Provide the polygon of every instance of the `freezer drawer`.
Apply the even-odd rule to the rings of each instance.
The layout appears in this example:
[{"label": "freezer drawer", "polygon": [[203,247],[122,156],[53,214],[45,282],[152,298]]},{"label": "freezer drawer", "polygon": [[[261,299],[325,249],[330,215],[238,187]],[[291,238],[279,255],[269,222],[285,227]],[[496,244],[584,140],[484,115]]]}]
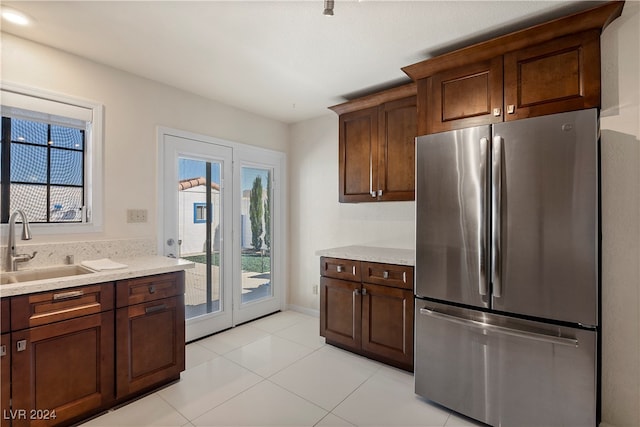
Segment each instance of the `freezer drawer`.
[{"label": "freezer drawer", "polygon": [[415,390],[417,394],[465,415],[494,426],[534,427],[545,426],[581,427],[597,425],[597,373],[596,332],[522,320],[444,305],[416,299]]}]

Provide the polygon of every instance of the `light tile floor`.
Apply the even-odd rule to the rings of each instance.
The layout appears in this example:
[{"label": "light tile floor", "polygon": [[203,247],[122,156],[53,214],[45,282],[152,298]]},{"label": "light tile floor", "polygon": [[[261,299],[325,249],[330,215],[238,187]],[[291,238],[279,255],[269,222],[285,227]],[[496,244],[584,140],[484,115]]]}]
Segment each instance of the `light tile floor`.
[{"label": "light tile floor", "polygon": [[111,426],[292,426],[443,427],[480,426],[470,421],[459,417],[415,395],[413,391],[413,375],[325,344],[319,333],[319,319],[287,310],[190,344],[186,348],[186,369],[180,381],[122,407],[93,419],[82,425],[86,427]]}]

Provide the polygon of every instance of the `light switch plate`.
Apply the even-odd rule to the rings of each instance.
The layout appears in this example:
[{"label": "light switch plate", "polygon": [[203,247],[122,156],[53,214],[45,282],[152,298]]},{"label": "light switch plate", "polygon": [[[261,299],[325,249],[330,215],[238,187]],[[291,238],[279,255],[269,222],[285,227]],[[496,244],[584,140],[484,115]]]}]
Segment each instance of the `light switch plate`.
[{"label": "light switch plate", "polygon": [[145,209],[127,209],[127,223],[146,223],[147,221],[147,210]]}]

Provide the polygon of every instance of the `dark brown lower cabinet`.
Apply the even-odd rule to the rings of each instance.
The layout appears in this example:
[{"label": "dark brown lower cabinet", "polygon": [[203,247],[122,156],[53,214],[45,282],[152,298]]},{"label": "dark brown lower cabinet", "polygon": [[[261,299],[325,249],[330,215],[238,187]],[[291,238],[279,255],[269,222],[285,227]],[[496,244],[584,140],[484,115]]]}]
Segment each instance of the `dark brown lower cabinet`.
[{"label": "dark brown lower cabinet", "polygon": [[413,370],[413,330],[414,318],[413,292],[396,288],[367,284],[362,286],[362,349],[367,352],[378,355],[386,359],[394,361],[406,369]]},{"label": "dark brown lower cabinet", "polygon": [[0,378],[1,382],[0,397],[0,408],[1,412],[0,425],[2,427],[10,427],[10,410],[11,376],[11,333],[4,333],[1,335],[0,350]]},{"label": "dark brown lower cabinet", "polygon": [[64,425],[108,407],[114,401],[114,329],[113,310],[12,332],[12,363],[11,418],[12,426],[41,426]]},{"label": "dark brown lower cabinet", "polygon": [[106,283],[25,295],[2,299],[3,324],[2,347],[6,352],[2,354],[1,377],[2,427],[45,426],[64,426],[73,424],[151,389],[179,378],[185,364],[184,271],[129,279],[113,283]]},{"label": "dark brown lower cabinet", "polygon": [[[412,285],[413,267],[345,260],[323,259],[320,264],[325,267],[322,271],[320,301],[320,335],[325,337],[326,342],[409,371],[413,371],[413,329],[414,311]],[[337,279],[329,276],[337,273],[326,266],[342,266],[347,264],[355,269],[354,280]],[[337,272],[341,273],[344,268],[340,268]],[[375,285],[367,281],[376,281]]]},{"label": "dark brown lower cabinet", "polygon": [[116,371],[117,375],[117,398],[121,399],[145,390],[156,385],[179,379],[180,372],[184,370],[185,362],[184,295],[173,297],[116,309],[116,321],[117,351]]},{"label": "dark brown lower cabinet", "polygon": [[361,336],[361,299],[359,295],[359,291],[361,286],[360,282],[353,282],[325,277],[321,277],[321,295],[320,293],[321,307],[320,320],[321,328],[320,335],[325,337],[326,341],[352,348],[359,348]]}]

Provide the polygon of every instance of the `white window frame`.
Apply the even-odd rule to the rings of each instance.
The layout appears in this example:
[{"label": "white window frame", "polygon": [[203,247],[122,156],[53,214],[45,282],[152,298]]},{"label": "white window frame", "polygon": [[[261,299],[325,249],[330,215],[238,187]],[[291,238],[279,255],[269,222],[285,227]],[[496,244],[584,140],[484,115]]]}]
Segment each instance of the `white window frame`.
[{"label": "white window frame", "polygon": [[[7,82],[0,82],[0,105],[38,112],[60,117],[65,117],[65,112],[82,109],[88,119],[85,131],[85,175],[84,188],[86,209],[81,223],[37,223],[31,224],[35,234],[44,235],[54,235],[103,232],[103,120],[104,108],[102,104],[40,89]],[[7,231],[8,224],[1,224],[2,233]],[[5,102],[15,103],[17,105],[5,104]]]}]

